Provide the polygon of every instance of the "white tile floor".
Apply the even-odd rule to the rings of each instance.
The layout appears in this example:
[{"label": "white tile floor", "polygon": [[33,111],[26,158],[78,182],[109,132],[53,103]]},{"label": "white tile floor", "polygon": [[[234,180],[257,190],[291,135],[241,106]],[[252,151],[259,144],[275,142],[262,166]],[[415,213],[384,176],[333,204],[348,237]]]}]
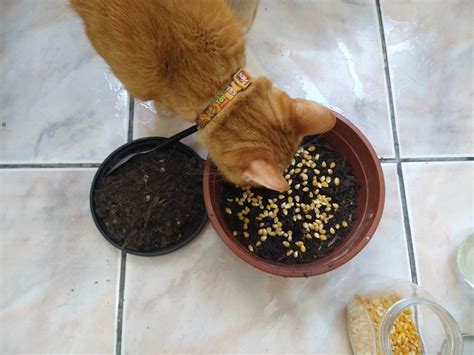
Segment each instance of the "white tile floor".
[{"label": "white tile floor", "polygon": [[458,286],[458,279],[454,269],[456,254],[456,248],[473,230],[474,213],[473,198],[474,164],[470,162],[449,162],[443,163],[434,162],[430,163],[403,163],[403,169],[407,194],[408,210],[411,223],[411,230],[415,245],[417,266],[420,285],[424,287],[451,312],[464,330],[474,334],[474,305],[471,296]]},{"label": "white tile floor", "polygon": [[118,283],[120,267],[120,252],[99,238],[90,216],[88,195],[94,171],[90,169],[1,169],[0,174],[2,188],[0,198],[2,202],[0,250],[1,255],[0,268],[1,293],[0,300],[0,353],[52,353],[56,352],[77,353],[112,352],[114,348],[114,330]]},{"label": "white tile floor", "polygon": [[58,163],[101,162],[111,149],[126,142],[128,121],[127,93],[102,60],[96,54],[84,35],[81,22],[66,5],[66,0],[22,1],[2,0],[0,6],[2,46],[0,50],[1,89],[0,102],[1,139],[0,163]]},{"label": "white tile floor", "polygon": [[[324,276],[307,279],[286,279],[267,275],[245,264],[227,249],[209,225],[202,236],[177,253],[155,259],[127,256],[122,349],[124,353],[135,354],[155,351],[157,344],[155,334],[161,334],[159,349],[164,352],[195,353],[218,352],[249,352],[260,353],[325,351],[329,353],[344,353],[349,347],[342,316],[348,299],[360,278],[382,268],[386,276],[402,279],[410,279],[410,270],[403,226],[397,175],[395,164],[384,164],[384,170],[387,186],[386,211],[372,243],[352,262]],[[288,337],[297,338],[297,342],[288,341]],[[338,299],[330,301],[336,294]],[[154,279],[160,282],[149,282]]]},{"label": "white tile floor", "polygon": [[473,45],[474,39],[472,22],[474,6],[474,2],[467,0],[450,0],[446,1],[384,1],[383,6],[388,53],[395,110],[399,132],[401,157],[452,156],[474,156],[474,148],[472,132],[474,124],[472,106],[468,103],[473,101]]},{"label": "white tile floor", "polygon": [[[189,124],[156,116],[147,103],[136,102],[130,111],[126,93],[85,39],[79,20],[68,10],[65,0],[0,0],[0,81],[0,208],[0,353],[121,353],[132,354],[170,352],[192,353],[215,352],[237,352],[350,353],[344,322],[343,307],[362,276],[376,272],[382,276],[416,280],[452,312],[464,331],[473,332],[474,298],[458,284],[453,257],[459,242],[474,232],[474,158],[472,102],[473,1],[447,0],[379,1],[372,0],[262,1],[248,41],[248,66],[253,72],[267,75],[291,94],[326,103],[352,120],[366,133],[382,159],[387,188],[386,206],[380,226],[372,242],[354,260],[331,273],[310,279],[294,280],[271,277],[247,266],[224,246],[210,225],[189,245],[175,253],[154,259],[122,255],[102,239],[91,220],[88,204],[89,187],[96,165],[129,136],[171,135]],[[389,83],[384,70],[384,54],[388,58]],[[193,138],[185,142],[196,147]]]}]

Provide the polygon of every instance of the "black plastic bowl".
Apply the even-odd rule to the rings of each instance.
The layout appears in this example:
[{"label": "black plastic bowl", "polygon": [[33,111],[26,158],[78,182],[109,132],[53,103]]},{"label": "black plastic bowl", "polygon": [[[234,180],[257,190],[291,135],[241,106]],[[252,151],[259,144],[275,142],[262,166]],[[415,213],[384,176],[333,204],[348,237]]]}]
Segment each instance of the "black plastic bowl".
[{"label": "black plastic bowl", "polygon": [[[100,166],[96,173],[92,182],[90,193],[90,207],[93,219],[97,228],[105,239],[117,248],[131,254],[142,256],[155,256],[169,253],[181,248],[192,240],[198,235],[205,225],[207,221],[207,215],[204,208],[200,223],[196,229],[188,234],[178,243],[166,248],[158,249],[145,252],[130,250],[119,245],[108,233],[103,222],[96,212],[94,197],[94,193],[100,180],[106,175],[109,169],[121,159],[129,154],[150,149],[154,147],[158,143],[166,139],[162,137],[151,137],[135,140],[129,143],[125,144],[118,148],[108,156]],[[182,143],[178,142],[172,145],[181,152],[189,156],[203,160],[194,150]]]}]

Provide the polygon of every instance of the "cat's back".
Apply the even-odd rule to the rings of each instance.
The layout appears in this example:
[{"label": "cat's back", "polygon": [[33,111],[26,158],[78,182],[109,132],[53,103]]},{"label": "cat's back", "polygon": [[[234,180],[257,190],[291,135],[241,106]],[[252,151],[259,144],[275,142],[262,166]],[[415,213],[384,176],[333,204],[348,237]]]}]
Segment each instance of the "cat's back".
[{"label": "cat's back", "polygon": [[[241,35],[241,29],[232,12],[224,1],[214,0],[70,0],[72,8],[83,18],[88,36],[96,50],[108,63],[116,75],[133,95],[145,100],[156,99],[156,89],[161,90],[161,97],[166,96],[166,88],[173,87],[178,90],[184,77],[184,85],[188,86],[187,91],[193,90],[193,86],[189,87],[189,82],[201,82],[201,88],[190,94],[205,97],[206,93],[199,93],[203,87],[213,92],[222,84],[217,82],[221,75],[229,76],[227,71],[237,69],[244,62],[244,41]],[[201,72],[205,67],[213,74],[209,78]]]},{"label": "cat's back", "polygon": [[[122,63],[127,60],[132,60],[131,55],[137,60],[137,56],[152,60],[159,54],[172,35],[171,29],[172,25],[179,13],[173,9],[180,0],[70,0],[71,7],[83,18],[88,37],[95,48],[112,66],[117,63]],[[194,5],[194,0],[189,3]],[[149,55],[154,54],[154,58]]]},{"label": "cat's back", "polygon": [[[95,30],[88,33],[93,41],[99,41],[103,38],[112,38],[117,36],[121,36],[123,41],[134,35],[142,36],[147,33],[151,35],[161,34],[166,35],[162,32],[167,28],[166,24],[173,21],[172,17],[177,15],[176,11],[173,11],[174,5],[183,0],[74,0],[70,0],[71,7],[82,17],[88,30]],[[97,32],[100,28],[104,32]],[[192,0],[189,4],[195,4]]]}]

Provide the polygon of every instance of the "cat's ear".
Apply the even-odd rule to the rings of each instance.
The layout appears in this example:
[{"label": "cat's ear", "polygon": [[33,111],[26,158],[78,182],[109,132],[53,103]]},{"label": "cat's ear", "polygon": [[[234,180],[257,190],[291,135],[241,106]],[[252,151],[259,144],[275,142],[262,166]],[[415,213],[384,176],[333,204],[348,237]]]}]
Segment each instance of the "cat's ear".
[{"label": "cat's ear", "polygon": [[322,105],[308,100],[300,99],[293,99],[291,103],[291,115],[294,120],[300,134],[304,136],[323,133],[332,129],[336,122],[336,118],[332,111]]},{"label": "cat's ear", "polygon": [[261,159],[256,159],[251,162],[248,168],[244,171],[243,175],[243,179],[248,182],[253,182],[257,184],[261,185],[267,188],[278,191],[284,191],[289,189],[289,184],[273,165],[265,160]]}]

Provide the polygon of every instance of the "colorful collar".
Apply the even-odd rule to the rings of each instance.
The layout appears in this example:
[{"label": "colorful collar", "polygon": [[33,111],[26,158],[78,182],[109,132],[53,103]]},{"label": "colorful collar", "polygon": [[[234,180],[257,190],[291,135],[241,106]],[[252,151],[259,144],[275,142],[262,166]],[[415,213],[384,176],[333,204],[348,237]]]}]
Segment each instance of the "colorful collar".
[{"label": "colorful collar", "polygon": [[212,103],[197,117],[196,121],[199,128],[202,129],[229,103],[235,98],[239,92],[246,89],[251,83],[251,77],[248,72],[244,69],[239,69],[234,75],[231,83],[226,87],[224,91],[220,93],[216,100]]}]

